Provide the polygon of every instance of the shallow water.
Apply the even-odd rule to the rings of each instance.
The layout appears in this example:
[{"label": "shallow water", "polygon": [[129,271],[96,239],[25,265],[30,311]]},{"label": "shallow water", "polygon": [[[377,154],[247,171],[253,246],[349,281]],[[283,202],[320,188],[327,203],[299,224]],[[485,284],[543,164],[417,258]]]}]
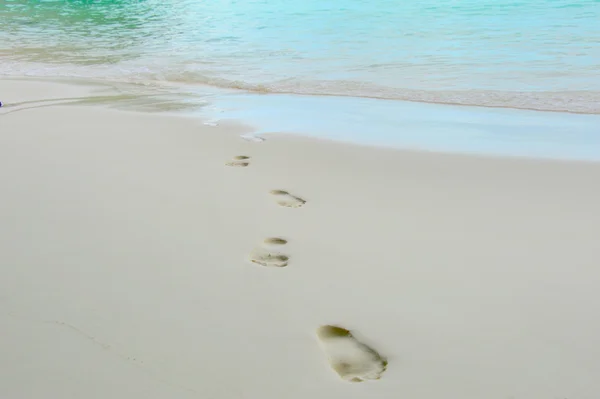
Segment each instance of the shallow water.
[{"label": "shallow water", "polygon": [[230,94],[213,98],[203,112],[207,118],[242,120],[256,128],[256,132],[248,138],[260,137],[265,133],[293,133],[365,145],[371,145],[406,149],[477,154],[571,160],[600,161],[600,115],[591,115],[431,104],[361,98],[319,97],[287,95]]},{"label": "shallow water", "polygon": [[463,0],[345,0],[292,2],[281,0],[145,0],[52,1],[6,0],[0,3],[0,75],[71,76],[132,82],[158,83],[204,84],[262,92],[318,94],[412,100],[431,102],[600,113],[600,0]]}]

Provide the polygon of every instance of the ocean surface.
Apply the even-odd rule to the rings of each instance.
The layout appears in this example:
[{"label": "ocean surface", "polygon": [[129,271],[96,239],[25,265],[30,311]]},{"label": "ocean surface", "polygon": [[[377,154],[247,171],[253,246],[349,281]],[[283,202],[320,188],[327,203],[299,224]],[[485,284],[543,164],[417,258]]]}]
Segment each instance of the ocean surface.
[{"label": "ocean surface", "polygon": [[[353,101],[345,111],[329,112],[341,118],[338,125],[329,120],[329,130],[341,130],[349,115],[363,108],[389,110],[396,102],[400,115],[414,102],[592,114],[600,114],[600,0],[331,0],[327,1],[247,0],[0,0],[0,76],[69,77],[161,87],[200,97],[214,100],[204,111],[212,109],[224,114],[233,109],[236,115],[252,115],[253,103],[270,104],[271,113],[292,115],[280,103],[308,108],[315,121],[324,119],[326,110],[337,110]],[[362,125],[350,124],[356,130],[370,129],[371,136],[390,136],[393,120],[383,125],[372,119]],[[573,120],[586,138],[593,136],[596,118]],[[432,107],[423,113],[435,118]],[[291,100],[285,95],[306,95]],[[286,126],[268,128],[284,132]],[[326,130],[315,122],[314,130]],[[214,95],[222,89],[224,97]],[[577,129],[568,133],[577,136]]]}]

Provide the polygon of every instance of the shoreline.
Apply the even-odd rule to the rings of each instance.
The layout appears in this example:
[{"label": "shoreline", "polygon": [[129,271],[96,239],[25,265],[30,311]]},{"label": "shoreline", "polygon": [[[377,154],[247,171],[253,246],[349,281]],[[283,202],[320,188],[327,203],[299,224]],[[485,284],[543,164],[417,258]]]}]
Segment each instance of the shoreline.
[{"label": "shoreline", "polygon": [[[37,76],[4,74],[0,76],[3,80],[20,80],[63,81],[67,84],[76,80],[86,84],[122,85],[129,86],[151,86],[167,88],[175,87],[186,90],[194,88],[202,88],[210,92],[233,92],[237,94],[262,95],[287,95],[305,97],[323,97],[365,99],[423,104],[442,105],[453,107],[469,107],[489,109],[502,109],[518,111],[528,111],[548,113],[561,113],[577,115],[600,115],[600,107],[586,109],[588,105],[597,104],[596,98],[600,98],[600,91],[573,90],[569,91],[505,91],[489,89],[459,89],[437,91],[433,89],[387,88],[386,91],[402,92],[406,94],[386,94],[376,95],[355,93],[306,91],[302,90],[277,89],[269,88],[262,84],[243,83],[236,81],[224,83],[219,81],[213,82],[175,80],[159,80],[148,78],[135,81],[87,76],[70,77],[66,76]],[[577,100],[590,95],[595,96],[587,100],[586,105],[579,105],[575,108],[556,105],[557,100],[564,101],[565,94],[576,95]],[[547,101],[554,100],[543,106],[522,104],[522,102],[536,98],[540,96],[548,97]],[[481,101],[465,99],[455,100],[466,93],[475,94]],[[518,104],[504,104],[510,98],[513,102],[515,98],[520,100]],[[435,99],[436,95],[455,99]],[[573,100],[567,102],[572,106]],[[353,82],[356,86],[361,82]]]},{"label": "shoreline", "polygon": [[371,147],[465,155],[592,162],[600,162],[600,115],[545,111],[536,111],[491,107],[452,105],[351,97],[271,94],[256,94],[236,91],[222,92],[164,91],[165,88],[78,79],[39,79],[20,78],[3,80],[6,86],[10,82],[27,87],[42,84],[62,86],[70,96],[58,95],[23,103],[6,101],[2,113],[9,113],[33,103],[40,107],[63,104],[99,105],[128,111],[153,112],[197,119],[209,127],[221,124],[247,126],[246,138],[258,138],[266,134],[300,136]]},{"label": "shoreline", "polygon": [[[4,80],[6,86],[9,82],[35,87],[39,84],[62,85],[72,98],[65,98],[63,91],[48,98],[22,104],[17,100],[17,104],[5,101],[4,114],[17,110],[12,108],[37,103],[39,107],[50,106],[53,101],[85,105],[100,105],[123,110],[160,113],[194,118],[209,126],[223,124],[248,126],[246,137],[259,137],[264,134],[276,134],[296,135],[380,148],[392,148],[402,150],[503,157],[595,162],[600,161],[600,115],[590,115],[478,107],[456,106],[344,97],[332,97],[270,94],[266,95],[232,92],[184,92],[166,91],[162,88],[75,79],[46,80],[21,78]],[[95,94],[90,96],[88,88],[93,88]]]}]

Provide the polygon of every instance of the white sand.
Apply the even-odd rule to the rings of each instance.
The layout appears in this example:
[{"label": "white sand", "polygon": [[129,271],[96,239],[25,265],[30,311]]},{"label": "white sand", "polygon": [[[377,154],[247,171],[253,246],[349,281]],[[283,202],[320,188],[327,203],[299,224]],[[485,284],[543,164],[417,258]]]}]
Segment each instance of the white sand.
[{"label": "white sand", "polygon": [[[0,108],[0,361],[0,399],[200,398],[205,399],[356,399],[598,399],[600,387],[600,164],[483,158],[377,149],[284,136],[269,136],[262,144],[239,139],[240,128],[205,127],[188,119],[79,106],[55,106],[36,108],[21,107],[18,112]],[[317,327],[327,324],[340,325],[387,358],[389,365],[380,380],[357,383],[344,382],[329,366],[316,336]],[[0,98],[5,103],[63,97],[82,88],[33,82],[1,81]],[[247,260],[250,252],[270,236],[289,240],[276,249],[290,258],[288,267],[262,267]],[[301,208],[279,206],[271,190],[284,190],[307,201]],[[250,156],[247,167],[225,166],[237,155]]]}]

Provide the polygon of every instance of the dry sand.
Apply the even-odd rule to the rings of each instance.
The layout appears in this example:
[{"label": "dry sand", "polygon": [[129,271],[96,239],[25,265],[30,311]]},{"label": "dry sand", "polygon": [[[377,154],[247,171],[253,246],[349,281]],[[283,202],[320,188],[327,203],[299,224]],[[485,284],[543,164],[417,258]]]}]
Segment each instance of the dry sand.
[{"label": "dry sand", "polygon": [[[182,117],[125,112],[94,106],[29,106],[0,108],[0,395],[3,399],[104,399],[108,398],[297,399],[597,399],[600,391],[600,164],[474,157],[369,148],[287,136],[270,136],[262,143],[240,140],[241,127],[208,127]],[[1,81],[0,101],[30,101],[91,94],[83,88],[37,82]],[[316,331],[326,324],[351,330],[337,335],[354,341],[328,348]],[[387,370],[326,360],[326,355],[387,362]],[[364,368],[380,380],[355,383],[344,381],[343,372],[361,373]],[[361,347],[373,349],[355,356]]]}]

